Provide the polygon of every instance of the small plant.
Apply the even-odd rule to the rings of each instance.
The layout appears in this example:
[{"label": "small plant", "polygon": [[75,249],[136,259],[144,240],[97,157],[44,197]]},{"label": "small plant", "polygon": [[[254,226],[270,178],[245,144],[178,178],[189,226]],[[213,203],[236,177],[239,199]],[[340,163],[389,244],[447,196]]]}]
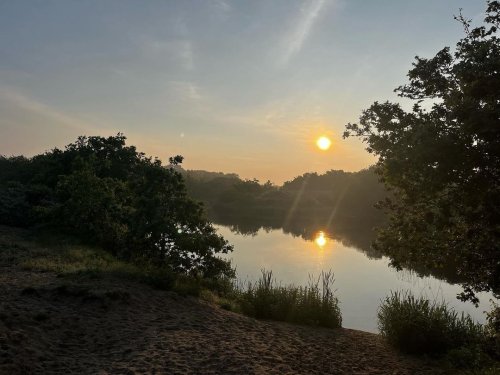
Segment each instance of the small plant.
[{"label": "small plant", "polygon": [[415,354],[428,354],[432,356],[440,356],[452,350],[450,355],[454,362],[459,362],[463,359],[472,362],[476,361],[477,348],[481,346],[484,339],[483,326],[473,321],[469,315],[460,315],[444,303],[432,302],[422,297],[416,298],[409,292],[391,292],[391,294],[382,301],[378,311],[378,323],[380,332],[386,337],[390,344],[405,352]]},{"label": "small plant", "polygon": [[243,313],[259,319],[268,319],[308,325],[336,328],[341,326],[342,319],[337,299],[334,295],[332,288],[334,280],[332,272],[324,272],[316,279],[311,278],[308,286],[304,287],[276,285],[275,281],[272,276],[272,271],[262,270],[262,277],[254,284],[249,283],[246,289],[240,289],[240,303]]}]

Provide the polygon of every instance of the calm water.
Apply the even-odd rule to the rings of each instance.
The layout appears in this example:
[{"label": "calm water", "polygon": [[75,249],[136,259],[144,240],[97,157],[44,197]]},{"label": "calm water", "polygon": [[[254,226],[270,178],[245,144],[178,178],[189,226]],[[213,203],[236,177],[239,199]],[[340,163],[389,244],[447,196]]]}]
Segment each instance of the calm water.
[{"label": "calm water", "polygon": [[389,259],[382,257],[378,259],[370,259],[365,253],[354,247],[345,245],[338,241],[319,234],[311,241],[284,233],[281,229],[266,231],[260,228],[254,236],[235,234],[226,226],[217,226],[220,233],[234,245],[234,252],[228,256],[236,268],[238,277],[242,280],[253,281],[259,278],[261,268],[272,270],[277,281],[286,284],[307,285],[310,275],[319,275],[322,270],[332,270],[335,275],[335,288],[340,301],[344,327],[378,333],[376,316],[378,304],[392,290],[410,290],[416,295],[422,295],[431,299],[444,300],[457,311],[469,313],[475,320],[484,323],[484,311],[490,310],[489,294],[479,294],[481,304],[477,309],[470,303],[463,303],[455,298],[461,290],[460,285],[452,285],[431,277],[421,278],[408,271],[397,271],[389,266]]}]

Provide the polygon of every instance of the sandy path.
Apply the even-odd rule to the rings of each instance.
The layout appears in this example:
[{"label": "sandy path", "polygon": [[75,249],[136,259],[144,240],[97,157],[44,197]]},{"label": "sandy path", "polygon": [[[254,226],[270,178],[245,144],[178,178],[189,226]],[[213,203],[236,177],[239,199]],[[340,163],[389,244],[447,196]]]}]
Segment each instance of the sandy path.
[{"label": "sandy path", "polygon": [[28,272],[3,262],[0,266],[0,374],[325,374],[435,374],[439,372],[416,359],[402,356],[387,346],[378,335],[346,329],[330,330],[259,321],[220,309],[202,301],[152,289],[145,285],[117,280],[102,279],[70,284],[51,273]]}]

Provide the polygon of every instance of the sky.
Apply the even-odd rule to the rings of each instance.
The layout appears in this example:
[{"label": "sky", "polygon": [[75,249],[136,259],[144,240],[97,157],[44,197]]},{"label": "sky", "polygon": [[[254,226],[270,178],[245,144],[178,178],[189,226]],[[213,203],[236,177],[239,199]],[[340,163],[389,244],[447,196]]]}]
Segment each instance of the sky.
[{"label": "sky", "polygon": [[[444,46],[454,46],[463,35],[462,26],[452,18],[463,8],[463,14],[477,22],[481,21],[487,2],[480,0],[274,0],[200,0],[194,1],[140,0],[0,0],[0,154],[8,156],[22,154],[30,156],[73,142],[79,134],[109,136],[121,132],[141,151],[164,160],[178,154],[184,156],[184,168],[237,173],[241,177],[280,184],[306,172],[324,172],[333,169],[356,171],[372,165],[377,160],[365,151],[365,145],[356,139],[342,139],[345,123],[357,121],[362,111],[376,101],[399,101],[393,89],[404,83],[415,56],[431,57]],[[328,151],[318,150],[314,141],[323,134],[331,138],[333,144]]]}]

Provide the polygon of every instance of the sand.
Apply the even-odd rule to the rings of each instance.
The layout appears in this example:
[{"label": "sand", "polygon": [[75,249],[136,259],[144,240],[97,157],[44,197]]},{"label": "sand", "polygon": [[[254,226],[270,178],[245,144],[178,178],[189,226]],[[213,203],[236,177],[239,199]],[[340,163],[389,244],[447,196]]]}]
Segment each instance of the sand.
[{"label": "sand", "polygon": [[15,265],[5,256],[0,258],[0,374],[235,374],[439,374],[439,370],[423,360],[402,355],[387,345],[379,335],[348,329],[327,329],[306,327],[276,322],[260,321],[224,310],[207,302],[190,297],[182,297],[170,292],[155,290],[146,285],[115,279],[99,279],[79,281],[58,278],[55,273],[26,271]]}]

